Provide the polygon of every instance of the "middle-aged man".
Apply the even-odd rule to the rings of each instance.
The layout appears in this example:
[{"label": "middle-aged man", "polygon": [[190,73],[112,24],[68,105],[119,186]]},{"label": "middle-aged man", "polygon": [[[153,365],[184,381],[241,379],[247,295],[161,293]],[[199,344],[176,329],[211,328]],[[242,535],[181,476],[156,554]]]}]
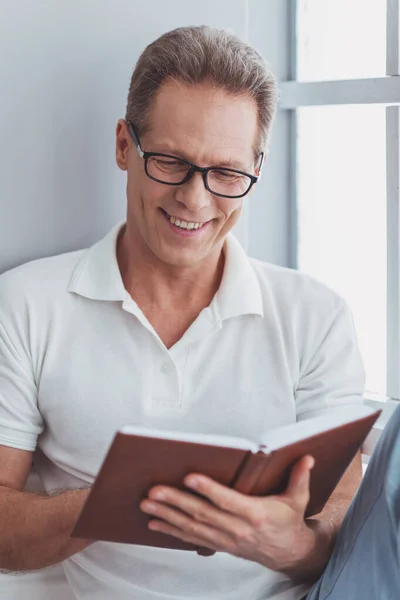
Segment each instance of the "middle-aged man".
[{"label": "middle-aged man", "polygon": [[[360,481],[360,457],[355,459],[321,516],[304,520],[312,458],[305,456],[294,468],[286,492],[277,497],[253,498],[234,492],[198,474],[184,482],[200,495],[157,486],[141,504],[154,529],[218,551],[208,558],[189,552],[70,539],[70,533],[116,429],[128,423],[149,427],[240,436],[257,440],[267,429],[324,414],[334,414],[338,407],[362,402],[364,374],[348,308],[341,298],[318,282],[298,272],[250,260],[230,232],[260,175],[276,101],[275,80],[257,52],[229,33],[201,26],[170,31],[144,50],[132,75],[126,118],[117,122],[116,161],[127,174],[127,220],[90,249],[32,262],[0,277],[0,568],[14,572],[38,569],[61,562],[77,599],[174,600],[178,599],[229,600],[299,599],[310,591],[310,599],[399,598],[399,412],[383,441],[337,539],[337,530]],[[48,494],[40,496],[23,491],[35,449],[35,463]],[[374,579],[372,561],[380,562],[385,573]]]}]

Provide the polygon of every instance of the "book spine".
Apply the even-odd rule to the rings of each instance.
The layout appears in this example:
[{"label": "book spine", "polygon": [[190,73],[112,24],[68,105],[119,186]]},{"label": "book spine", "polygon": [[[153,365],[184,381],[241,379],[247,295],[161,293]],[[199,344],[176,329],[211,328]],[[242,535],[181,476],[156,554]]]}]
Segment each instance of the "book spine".
[{"label": "book spine", "polygon": [[249,451],[246,456],[239,469],[231,486],[235,490],[241,493],[251,495],[251,493],[266,465],[269,460],[269,456],[262,452],[255,454]]}]

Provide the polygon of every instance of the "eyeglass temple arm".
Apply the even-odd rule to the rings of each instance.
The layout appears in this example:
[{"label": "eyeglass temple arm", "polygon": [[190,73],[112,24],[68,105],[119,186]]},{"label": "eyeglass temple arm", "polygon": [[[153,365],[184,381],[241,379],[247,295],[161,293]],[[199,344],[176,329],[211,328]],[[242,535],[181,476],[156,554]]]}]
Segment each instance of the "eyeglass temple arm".
[{"label": "eyeglass temple arm", "polygon": [[264,162],[265,157],[265,153],[263,152],[261,152],[261,157],[259,165],[259,169],[258,180],[261,177],[262,169]]},{"label": "eyeglass temple arm", "polygon": [[128,129],[135,145],[137,150],[140,157],[143,158],[144,154],[144,153],[141,148],[138,136],[136,134],[132,125],[130,121],[126,121],[128,126]]}]

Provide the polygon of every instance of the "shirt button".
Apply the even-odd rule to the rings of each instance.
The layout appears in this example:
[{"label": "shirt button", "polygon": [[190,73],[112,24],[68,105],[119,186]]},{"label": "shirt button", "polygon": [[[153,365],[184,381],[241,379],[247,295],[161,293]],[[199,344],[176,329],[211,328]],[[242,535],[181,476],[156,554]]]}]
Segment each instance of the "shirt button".
[{"label": "shirt button", "polygon": [[165,363],[162,367],[161,369],[162,373],[167,374],[169,371],[169,366]]}]

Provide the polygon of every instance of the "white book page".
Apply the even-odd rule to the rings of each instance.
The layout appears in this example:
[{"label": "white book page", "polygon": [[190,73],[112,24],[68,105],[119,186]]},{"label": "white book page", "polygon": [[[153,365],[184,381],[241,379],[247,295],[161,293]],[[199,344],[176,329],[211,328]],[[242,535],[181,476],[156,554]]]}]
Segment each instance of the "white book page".
[{"label": "white book page", "polygon": [[346,423],[351,422],[369,415],[376,411],[365,405],[342,407],[331,414],[312,418],[274,429],[266,433],[261,439],[260,443],[243,438],[230,436],[156,429],[127,425],[119,431],[124,434],[173,440],[246,450],[256,453],[261,449],[266,453],[325,431]]},{"label": "white book page", "polygon": [[123,434],[157,438],[196,443],[247,450],[254,452],[259,451],[259,444],[243,438],[211,434],[206,434],[156,429],[149,429],[141,427],[131,426],[125,426],[119,431]]},{"label": "white book page", "polygon": [[263,451],[267,453],[280,448],[347,423],[363,418],[375,412],[373,409],[365,405],[360,405],[356,406],[351,406],[343,407],[331,414],[312,418],[301,421],[269,431],[264,435],[261,443],[264,446]]}]

